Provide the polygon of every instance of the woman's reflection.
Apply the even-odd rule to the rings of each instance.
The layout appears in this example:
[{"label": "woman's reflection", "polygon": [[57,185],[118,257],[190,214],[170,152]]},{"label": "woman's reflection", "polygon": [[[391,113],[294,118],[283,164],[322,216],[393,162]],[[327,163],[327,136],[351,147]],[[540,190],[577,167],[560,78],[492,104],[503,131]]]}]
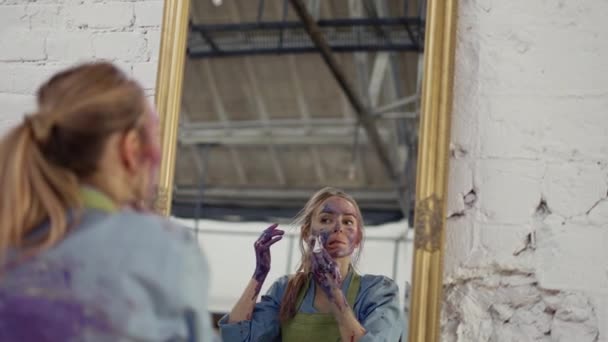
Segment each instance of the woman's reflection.
[{"label": "woman's reflection", "polygon": [[280,278],[271,286],[267,294],[262,296],[260,302],[256,303],[260,289],[270,269],[270,247],[282,238],[283,231],[272,225],[264,231],[254,245],[257,261],[254,275],[230,313],[219,321],[223,341],[333,341],[399,341],[404,334],[405,320],[400,304],[396,282],[386,277],[374,275],[359,275],[355,269],[356,260],[362,247],[363,237],[363,219],[359,208],[354,199],[342,191],[331,188],[323,188],[311,197],[296,221],[300,227],[300,247],[302,254],[299,267],[295,275],[287,275]]}]

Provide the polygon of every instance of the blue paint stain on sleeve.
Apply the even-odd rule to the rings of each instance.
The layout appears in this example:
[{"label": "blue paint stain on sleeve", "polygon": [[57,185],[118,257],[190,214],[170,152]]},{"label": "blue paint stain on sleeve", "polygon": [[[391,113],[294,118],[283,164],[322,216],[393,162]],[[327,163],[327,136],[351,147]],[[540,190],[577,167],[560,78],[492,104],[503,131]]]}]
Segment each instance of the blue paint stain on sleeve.
[{"label": "blue paint stain on sleeve", "polygon": [[63,298],[45,290],[38,291],[30,289],[29,293],[8,296],[4,294],[0,295],[0,341],[70,341],[84,335],[86,331],[99,336],[112,331],[107,319],[94,310],[89,309],[81,302],[72,298]]}]

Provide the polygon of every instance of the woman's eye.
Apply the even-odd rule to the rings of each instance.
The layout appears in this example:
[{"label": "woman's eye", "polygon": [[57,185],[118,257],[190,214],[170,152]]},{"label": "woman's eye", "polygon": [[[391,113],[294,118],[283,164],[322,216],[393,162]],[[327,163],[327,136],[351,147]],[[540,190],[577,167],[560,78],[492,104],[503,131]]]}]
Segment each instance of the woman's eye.
[{"label": "woman's eye", "polygon": [[326,224],[331,222],[332,221],[328,218],[321,218],[321,223],[322,223]]}]

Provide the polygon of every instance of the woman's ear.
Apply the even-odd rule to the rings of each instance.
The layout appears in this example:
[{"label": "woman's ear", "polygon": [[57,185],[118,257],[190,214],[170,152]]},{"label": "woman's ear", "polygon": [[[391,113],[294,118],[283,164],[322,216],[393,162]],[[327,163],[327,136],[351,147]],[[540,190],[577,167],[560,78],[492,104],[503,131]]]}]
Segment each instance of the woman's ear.
[{"label": "woman's ear", "polygon": [[126,132],[120,140],[119,145],[119,152],[124,165],[128,172],[132,173],[136,172],[140,165],[141,158],[142,152],[142,143],[140,134],[135,130],[132,129]]}]

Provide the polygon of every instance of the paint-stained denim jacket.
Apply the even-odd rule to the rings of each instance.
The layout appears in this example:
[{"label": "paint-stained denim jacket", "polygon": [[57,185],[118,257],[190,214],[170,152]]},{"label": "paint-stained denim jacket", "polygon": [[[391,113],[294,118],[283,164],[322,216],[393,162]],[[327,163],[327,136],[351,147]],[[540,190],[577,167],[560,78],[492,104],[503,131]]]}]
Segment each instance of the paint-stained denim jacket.
[{"label": "paint-stained denim jacket", "polygon": [[[375,275],[362,275],[359,292],[356,297],[353,312],[367,332],[358,342],[398,342],[406,335],[406,323],[403,311],[401,310],[398,295],[398,288],[395,282],[387,277]],[[234,323],[229,323],[227,315],[220,319],[219,324],[222,338],[224,342],[247,342],[252,341],[276,342],[281,341],[279,314],[281,300],[286,289],[288,281],[288,276],[283,276],[277,280],[255,306],[251,320]],[[318,313],[314,307],[315,283],[312,282],[305,295],[301,306],[298,311],[310,314]],[[342,291],[346,294],[353,274],[349,273],[342,285]]]},{"label": "paint-stained denim jacket", "polygon": [[194,237],[185,229],[175,226],[163,218],[126,211],[116,211],[102,195],[90,189],[85,189],[88,207],[66,238],[53,248],[35,257],[18,262],[9,262],[0,276],[0,341],[213,341],[212,330],[207,308],[209,275],[207,262]]}]

